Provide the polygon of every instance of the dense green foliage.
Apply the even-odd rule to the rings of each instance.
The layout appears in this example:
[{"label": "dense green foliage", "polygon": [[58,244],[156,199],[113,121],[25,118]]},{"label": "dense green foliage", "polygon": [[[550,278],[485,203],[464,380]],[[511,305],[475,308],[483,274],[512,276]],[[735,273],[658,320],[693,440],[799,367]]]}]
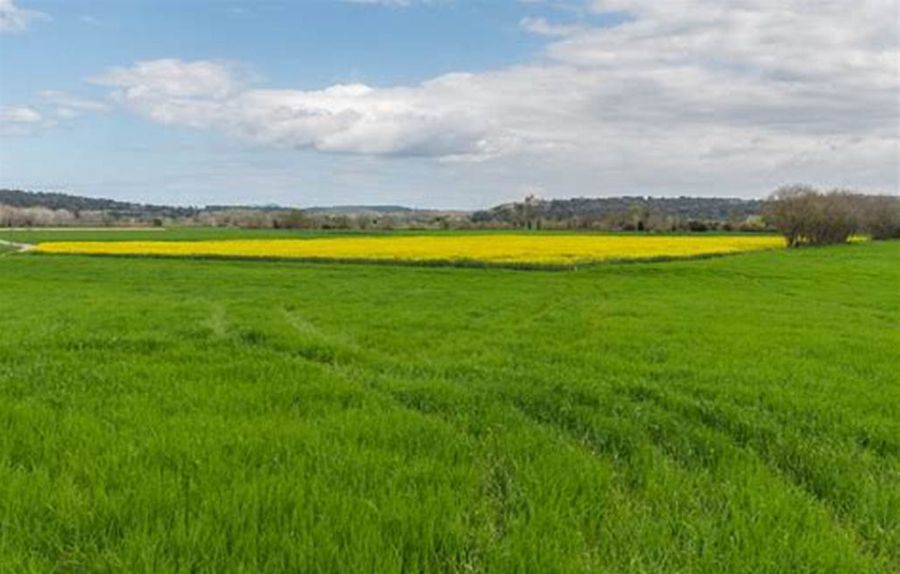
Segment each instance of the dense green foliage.
[{"label": "dense green foliage", "polygon": [[887,242],[678,262],[603,266],[569,272],[15,255],[0,257],[0,571],[225,572],[237,571],[832,572],[892,572],[900,563],[900,242]]}]

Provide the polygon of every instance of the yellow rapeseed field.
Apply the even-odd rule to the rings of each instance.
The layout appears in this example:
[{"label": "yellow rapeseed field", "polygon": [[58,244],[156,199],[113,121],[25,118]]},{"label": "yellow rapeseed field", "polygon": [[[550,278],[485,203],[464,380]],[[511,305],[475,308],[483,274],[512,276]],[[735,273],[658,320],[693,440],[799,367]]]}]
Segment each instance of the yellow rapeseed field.
[{"label": "yellow rapeseed field", "polygon": [[486,264],[567,266],[607,260],[678,258],[777,248],[785,246],[783,238],[770,236],[630,236],[567,234],[526,235],[522,234],[474,234],[472,235],[380,236],[261,240],[71,242],[48,242],[39,244],[35,251],[45,253],[122,255],[182,256],[306,259],[315,260],[480,263]]}]

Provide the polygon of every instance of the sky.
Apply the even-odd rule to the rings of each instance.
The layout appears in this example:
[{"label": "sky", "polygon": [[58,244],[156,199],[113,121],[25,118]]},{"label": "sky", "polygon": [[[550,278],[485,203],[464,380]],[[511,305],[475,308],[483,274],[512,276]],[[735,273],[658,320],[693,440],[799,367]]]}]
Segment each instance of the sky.
[{"label": "sky", "polygon": [[900,175],[900,0],[500,0],[0,0],[0,187],[61,192],[134,201],[186,205],[229,204],[281,205],[400,204],[415,207],[478,209],[533,194],[545,198],[617,196],[621,195],[762,197],[781,185],[799,183],[898,194]]}]

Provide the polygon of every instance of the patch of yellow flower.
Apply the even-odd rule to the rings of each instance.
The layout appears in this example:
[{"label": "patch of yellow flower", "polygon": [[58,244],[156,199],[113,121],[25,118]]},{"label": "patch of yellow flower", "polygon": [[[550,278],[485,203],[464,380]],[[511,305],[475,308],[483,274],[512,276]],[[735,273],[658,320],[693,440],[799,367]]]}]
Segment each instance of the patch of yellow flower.
[{"label": "patch of yellow flower", "polygon": [[42,253],[209,257],[272,258],[343,261],[441,262],[482,264],[568,266],[599,261],[674,258],[733,253],[785,247],[783,238],[771,236],[650,236],[567,234],[504,234],[336,237],[302,239],[179,241],[52,242],[40,243],[35,250]]}]

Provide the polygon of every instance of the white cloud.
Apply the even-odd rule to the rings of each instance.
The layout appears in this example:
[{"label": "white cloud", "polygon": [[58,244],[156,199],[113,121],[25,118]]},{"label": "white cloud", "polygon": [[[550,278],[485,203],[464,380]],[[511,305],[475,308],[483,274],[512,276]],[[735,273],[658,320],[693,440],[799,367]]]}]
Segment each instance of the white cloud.
[{"label": "white cloud", "polygon": [[11,136],[20,136],[32,134],[40,130],[66,125],[68,121],[89,113],[98,113],[108,111],[109,105],[105,102],[58,91],[46,90],[39,93],[40,100],[37,105],[0,106],[0,135]]},{"label": "white cloud", "polygon": [[189,62],[173,59],[161,59],[150,61],[140,62],[128,68],[113,68],[94,80],[97,84],[121,87],[124,91],[123,96],[127,99],[140,99],[148,96],[168,98],[195,98],[222,99],[234,93],[241,84],[227,64],[209,61],[197,61]]},{"label": "white cloud", "polygon": [[46,126],[48,122],[38,111],[31,107],[27,106],[0,106],[0,135],[23,135],[31,133],[37,129]]},{"label": "white cloud", "polygon": [[65,92],[50,90],[44,90],[38,94],[46,104],[53,107],[55,115],[61,119],[72,119],[88,113],[105,112],[110,108],[107,103],[102,101],[75,95]]},{"label": "white cloud", "polygon": [[47,15],[39,11],[23,9],[15,4],[14,0],[0,0],[0,33],[17,33],[26,30],[32,22],[47,19]]},{"label": "white cloud", "polygon": [[737,193],[780,178],[788,180],[854,177],[861,183],[896,189],[900,112],[898,108],[900,50],[895,23],[897,0],[860,0],[850,9],[840,0],[739,0],[725,4],[714,0],[605,0],[590,2],[589,10],[627,12],[631,18],[616,27],[559,26],[535,19],[523,21],[522,26],[554,38],[542,62],[475,74],[448,74],[416,85],[379,88],[352,83],[313,91],[262,89],[246,82],[227,64],[205,61],[156,60],[111,70],[97,81],[114,88],[117,102],[155,121],[218,131],[266,145],[368,155],[423,156],[446,160],[492,160],[512,173],[541,173],[546,188],[551,180],[591,183],[600,179],[623,189],[697,189],[729,181]]},{"label": "white cloud", "polygon": [[139,63],[131,68],[112,70],[95,80],[99,83],[117,88],[112,97],[127,107],[160,123],[217,129],[251,140],[283,147],[312,147],[325,151],[383,155],[453,156],[465,153],[481,153],[485,128],[477,123],[479,118],[466,112],[464,100],[453,104],[450,96],[469,76],[447,76],[413,88],[375,89],[361,84],[337,85],[318,91],[252,89],[242,84],[224,64],[202,61],[159,60]]},{"label": "white cloud", "polygon": [[520,26],[524,29],[535,34],[548,37],[563,37],[570,36],[585,31],[586,27],[581,24],[559,24],[548,22],[545,18],[537,17],[525,17],[520,20]]},{"label": "white cloud", "polygon": [[0,109],[0,122],[12,124],[20,124],[24,125],[35,124],[41,122],[42,118],[40,114],[32,108],[25,106],[13,107],[5,106]]}]

